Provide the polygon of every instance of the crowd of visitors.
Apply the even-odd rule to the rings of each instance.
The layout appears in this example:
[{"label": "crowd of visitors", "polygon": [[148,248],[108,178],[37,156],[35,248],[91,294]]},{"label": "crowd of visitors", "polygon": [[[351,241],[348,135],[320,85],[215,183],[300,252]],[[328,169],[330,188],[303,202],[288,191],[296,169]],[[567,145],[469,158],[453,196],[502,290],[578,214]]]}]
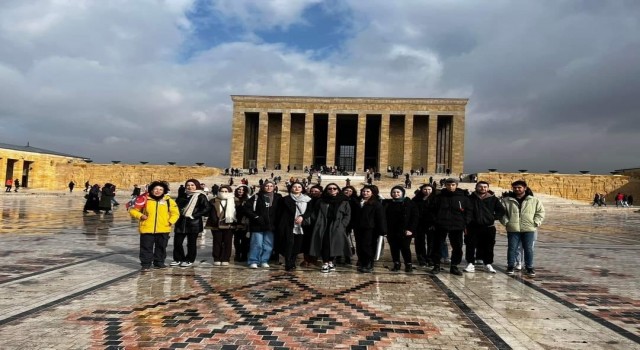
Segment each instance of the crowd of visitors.
[{"label": "crowd of visitors", "polygon": [[[478,182],[472,194],[458,188],[458,179],[448,177],[438,191],[433,184],[424,184],[411,195],[404,186],[394,186],[388,194],[380,194],[377,186],[366,184],[359,191],[351,186],[340,187],[335,183],[313,186],[293,178],[286,181],[286,194],[276,193],[276,183],[270,180],[263,181],[254,194],[251,187],[243,183],[234,189],[229,185],[216,185],[207,193],[197,179],[187,180],[174,200],[167,196],[168,184],[149,184],[150,193],[134,189],[132,204],[128,204],[130,216],[140,221],[140,236],[163,236],[159,238],[140,237],[140,259],[143,272],[152,267],[163,268],[169,231],[174,231],[173,267],[191,267],[197,258],[197,236],[208,229],[213,237],[213,266],[229,266],[233,250],[235,262],[243,262],[251,269],[267,268],[281,256],[286,271],[296,270],[299,255],[303,255],[302,266],[317,266],[323,274],[335,271],[338,262],[350,263],[352,256],[357,257],[357,272],[372,273],[382,241],[388,242],[392,260],[391,271],[412,271],[416,269],[414,262],[435,274],[440,273],[448,238],[452,248],[449,272],[454,275],[473,272],[479,263],[488,273],[495,273],[493,262],[496,231],[495,222],[500,221],[507,228],[508,246],[507,273],[512,274],[520,267],[516,257],[519,247],[523,247],[524,269],[527,276],[535,276],[533,246],[537,230],[544,220],[544,207],[522,180],[512,183],[512,191],[498,199],[485,182]],[[459,269],[463,256],[463,244],[467,266]],[[96,184],[87,194],[101,191]]]}]

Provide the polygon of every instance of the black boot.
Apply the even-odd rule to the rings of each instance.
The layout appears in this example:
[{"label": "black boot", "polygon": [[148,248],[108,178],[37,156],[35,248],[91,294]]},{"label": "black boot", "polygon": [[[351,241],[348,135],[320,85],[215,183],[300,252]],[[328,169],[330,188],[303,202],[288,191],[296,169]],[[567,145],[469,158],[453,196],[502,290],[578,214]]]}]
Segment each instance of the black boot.
[{"label": "black boot", "polygon": [[401,267],[401,263],[399,262],[394,262],[394,265],[392,269],[390,270],[395,272],[400,271]]},{"label": "black boot", "polygon": [[462,274],[462,273],[457,266],[453,265],[450,269],[450,273],[454,275],[461,276]]},{"label": "black boot", "polygon": [[369,273],[373,272],[373,263],[370,262],[363,267],[361,272],[365,273]]},{"label": "black boot", "polygon": [[412,272],[413,270],[413,268],[412,263],[405,263],[405,272]]},{"label": "black boot", "polygon": [[441,270],[441,269],[440,265],[434,265],[432,271],[431,269],[431,273],[435,275],[436,274],[438,274]]}]

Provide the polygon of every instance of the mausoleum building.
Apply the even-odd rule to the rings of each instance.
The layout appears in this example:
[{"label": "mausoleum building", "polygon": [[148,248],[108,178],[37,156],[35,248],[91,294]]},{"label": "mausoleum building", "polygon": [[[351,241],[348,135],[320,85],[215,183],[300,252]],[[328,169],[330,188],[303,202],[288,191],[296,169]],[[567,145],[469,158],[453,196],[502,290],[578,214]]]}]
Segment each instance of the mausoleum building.
[{"label": "mausoleum building", "polygon": [[385,169],[389,166],[400,167],[405,171],[423,168],[425,172],[445,172],[447,168],[453,173],[462,173],[464,166],[464,137],[465,111],[468,99],[444,98],[385,98],[329,97],[255,96],[235,95],[231,97],[233,102],[233,116],[230,164],[232,168],[266,167],[273,168],[277,165],[299,169],[313,165],[337,166],[349,171],[362,171],[366,169]]}]

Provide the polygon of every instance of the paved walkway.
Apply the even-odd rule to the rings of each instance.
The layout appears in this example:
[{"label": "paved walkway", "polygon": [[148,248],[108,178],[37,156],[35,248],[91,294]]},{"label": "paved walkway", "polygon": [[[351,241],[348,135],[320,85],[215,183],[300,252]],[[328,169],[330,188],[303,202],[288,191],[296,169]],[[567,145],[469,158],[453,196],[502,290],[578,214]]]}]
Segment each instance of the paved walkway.
[{"label": "paved walkway", "polygon": [[209,233],[200,240],[199,263],[193,268],[172,268],[139,274],[137,229],[122,207],[111,215],[82,214],[82,192],[72,194],[0,194],[0,336],[2,349],[171,349],[294,349],[298,348],[419,349],[640,349],[640,232],[640,214],[633,209],[597,208],[545,198],[548,216],[536,246],[537,278],[505,275],[506,238],[500,235],[496,249],[497,275],[479,271],[459,277],[444,272],[435,277],[420,269],[412,273],[390,273],[382,265],[388,265],[388,251],[373,274],[357,274],[353,266],[340,266],[335,273],[322,274],[316,269],[302,269],[286,274],[281,265],[255,271],[236,264],[226,268],[211,266],[211,237]]}]

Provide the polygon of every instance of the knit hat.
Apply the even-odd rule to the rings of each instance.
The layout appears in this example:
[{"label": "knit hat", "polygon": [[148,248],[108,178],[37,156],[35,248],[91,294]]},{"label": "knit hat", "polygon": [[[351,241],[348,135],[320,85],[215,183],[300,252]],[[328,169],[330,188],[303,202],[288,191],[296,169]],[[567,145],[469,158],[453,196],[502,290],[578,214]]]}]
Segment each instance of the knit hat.
[{"label": "knit hat", "polygon": [[390,193],[394,191],[396,189],[400,190],[402,194],[402,197],[405,197],[405,189],[401,186],[397,185],[393,187],[392,188],[390,192]]}]

